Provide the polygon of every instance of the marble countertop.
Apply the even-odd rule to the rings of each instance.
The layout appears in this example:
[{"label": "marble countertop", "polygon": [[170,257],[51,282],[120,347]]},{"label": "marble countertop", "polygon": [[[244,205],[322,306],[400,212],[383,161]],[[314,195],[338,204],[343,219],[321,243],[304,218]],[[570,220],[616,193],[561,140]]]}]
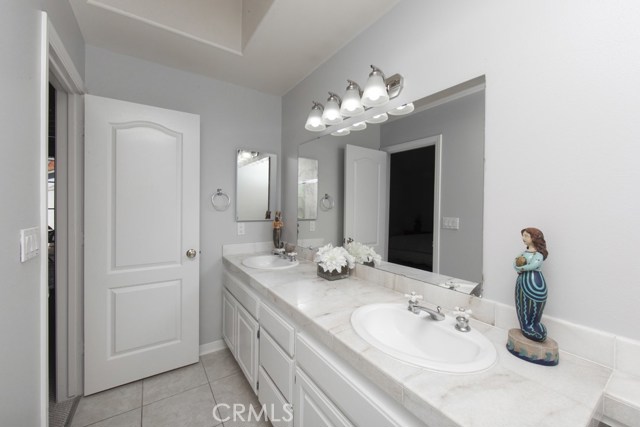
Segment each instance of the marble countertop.
[{"label": "marble countertop", "polygon": [[302,260],[298,266],[286,270],[272,271],[247,268],[240,263],[246,255],[225,255],[223,261],[228,271],[239,277],[257,293],[274,305],[306,331],[322,342],[429,426],[498,427],[502,426],[537,427],[541,426],[552,427],[590,426],[593,418],[601,410],[603,393],[612,375],[611,369],[561,351],[560,364],[554,367],[541,366],[529,363],[515,357],[506,350],[507,331],[473,320],[470,325],[485,335],[495,345],[498,355],[497,363],[486,371],[470,374],[452,374],[436,372],[406,364],[374,348],[357,335],[349,322],[354,309],[367,304],[386,302],[406,302],[406,298],[400,293],[356,277],[332,281],[316,277],[316,264]]}]

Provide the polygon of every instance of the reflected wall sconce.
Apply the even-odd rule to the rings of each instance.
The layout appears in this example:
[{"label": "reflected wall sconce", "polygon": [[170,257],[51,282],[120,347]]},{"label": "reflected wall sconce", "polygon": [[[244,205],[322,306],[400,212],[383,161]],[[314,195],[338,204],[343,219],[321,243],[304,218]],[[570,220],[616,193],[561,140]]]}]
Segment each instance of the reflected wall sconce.
[{"label": "reflected wall sconce", "polygon": [[[305,126],[307,130],[316,132],[325,130],[327,126],[340,124],[346,118],[354,117],[364,113],[367,109],[381,107],[400,94],[403,88],[404,80],[400,73],[387,77],[377,66],[371,65],[371,70],[364,90],[353,80],[347,80],[348,85],[342,98],[331,91],[325,106],[313,100],[313,106],[308,116]],[[346,135],[351,130],[361,130],[366,128],[366,123],[380,123],[388,119],[387,113],[382,113],[364,121],[356,123],[346,130],[333,132],[332,135]],[[403,114],[401,113],[388,113],[393,114]]]},{"label": "reflected wall sconce", "polygon": [[404,115],[408,114],[414,111],[415,108],[413,103],[407,103],[388,111],[388,114],[397,116]]},{"label": "reflected wall sconce", "polygon": [[360,122],[356,123],[349,127],[349,130],[354,131],[358,131],[363,130],[367,128],[367,125],[365,121]]},{"label": "reflected wall sconce", "polygon": [[384,122],[388,120],[388,114],[386,113],[383,113],[375,115],[374,116],[367,120],[366,121],[367,123],[374,124],[380,123]]},{"label": "reflected wall sconce", "polygon": [[331,135],[336,136],[344,136],[350,134],[350,128],[343,128],[331,133]]}]

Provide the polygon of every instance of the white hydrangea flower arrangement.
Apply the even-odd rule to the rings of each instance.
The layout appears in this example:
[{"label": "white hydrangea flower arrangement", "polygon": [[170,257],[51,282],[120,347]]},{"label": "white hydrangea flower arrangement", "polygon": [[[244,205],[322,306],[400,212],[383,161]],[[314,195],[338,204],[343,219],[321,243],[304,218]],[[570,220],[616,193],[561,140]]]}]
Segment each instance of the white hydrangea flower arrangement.
[{"label": "white hydrangea flower arrangement", "polygon": [[353,241],[347,244],[346,247],[347,251],[355,258],[355,262],[362,264],[367,263],[372,263],[372,261],[375,266],[379,266],[381,262],[381,256],[375,252],[373,248],[358,242]]},{"label": "white hydrangea flower arrangement", "polygon": [[326,246],[320,247],[315,255],[314,260],[324,271],[329,273],[333,271],[340,272],[344,266],[348,266],[349,270],[355,268],[355,259],[343,246],[335,247],[331,244],[327,244]]}]

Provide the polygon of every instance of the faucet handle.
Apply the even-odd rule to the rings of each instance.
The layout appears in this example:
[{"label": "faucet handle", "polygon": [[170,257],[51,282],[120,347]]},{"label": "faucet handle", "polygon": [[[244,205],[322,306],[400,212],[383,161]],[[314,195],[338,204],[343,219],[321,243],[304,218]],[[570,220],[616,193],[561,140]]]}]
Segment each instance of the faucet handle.
[{"label": "faucet handle", "polygon": [[454,307],[454,313],[453,313],[455,317],[464,317],[465,319],[469,319],[470,315],[472,314],[472,310],[471,309],[467,309],[463,307]]},{"label": "faucet handle", "polygon": [[410,298],[410,302],[413,303],[417,303],[418,301],[423,299],[423,296],[421,295],[417,295],[415,291],[412,291],[411,294],[404,294],[405,297]]},{"label": "faucet handle", "polygon": [[469,309],[466,309],[462,307],[454,307],[454,317],[456,318],[456,322],[455,329],[461,332],[469,332],[471,329],[469,322],[470,314],[473,312]]}]

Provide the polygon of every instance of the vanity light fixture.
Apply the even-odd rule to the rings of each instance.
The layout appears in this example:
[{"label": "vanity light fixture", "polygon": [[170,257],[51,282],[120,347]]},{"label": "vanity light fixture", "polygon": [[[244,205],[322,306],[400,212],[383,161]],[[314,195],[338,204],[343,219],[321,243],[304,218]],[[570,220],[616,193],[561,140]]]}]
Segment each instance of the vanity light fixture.
[{"label": "vanity light fixture", "polygon": [[414,111],[414,107],[415,108],[413,103],[407,103],[388,111],[388,115],[389,114],[396,116],[408,114]]},{"label": "vanity light fixture", "polygon": [[312,131],[321,131],[327,128],[326,127],[322,120],[322,114],[324,110],[324,106],[320,103],[313,101],[313,106],[309,114],[305,125],[305,129]]},{"label": "vanity light fixture", "polygon": [[[341,124],[345,118],[356,116],[371,108],[378,108],[384,105],[390,100],[398,96],[403,89],[404,79],[399,73],[387,78],[381,70],[375,66],[371,65],[372,70],[364,90],[354,81],[348,79],[348,84],[343,99],[333,92],[329,92],[329,98],[324,106],[314,100],[312,109],[308,116],[305,126],[307,130],[316,132],[325,130],[327,126]],[[389,118],[385,112],[366,119],[366,123],[380,123],[385,121]],[[351,126],[351,130],[360,130],[366,128],[366,124],[361,121]],[[406,108],[412,108],[404,111],[404,106],[397,108],[398,112],[390,113],[395,114],[409,113],[413,107],[406,103]],[[343,131],[341,132],[333,132],[332,135],[345,135],[350,132]]]},{"label": "vanity light fixture", "polygon": [[383,113],[372,116],[370,119],[366,120],[367,123],[373,124],[380,123],[384,122],[388,120],[388,116],[387,113]]},{"label": "vanity light fixture", "polygon": [[322,120],[325,125],[332,125],[341,123],[344,120],[340,114],[340,108],[341,98],[336,94],[332,92],[329,92],[329,97],[327,101],[326,105],[322,114]]},{"label": "vanity light fixture", "polygon": [[353,124],[353,125],[349,127],[350,132],[351,131],[359,131],[363,130],[367,128],[367,125],[365,121],[364,121]]},{"label": "vanity light fixture", "polygon": [[361,101],[361,98],[363,93],[359,85],[355,82],[351,80],[347,80],[349,84],[346,89],[345,95],[343,97],[340,109],[340,114],[347,117],[351,117],[356,116],[364,112],[364,107]]}]

